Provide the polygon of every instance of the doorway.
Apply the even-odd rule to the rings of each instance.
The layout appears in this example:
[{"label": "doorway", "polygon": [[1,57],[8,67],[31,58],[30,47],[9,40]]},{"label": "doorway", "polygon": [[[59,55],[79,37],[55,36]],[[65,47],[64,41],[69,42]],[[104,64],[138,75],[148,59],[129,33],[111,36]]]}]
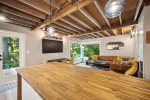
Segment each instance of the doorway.
[{"label": "doorway", "polygon": [[25,61],[25,57],[24,50],[25,50],[24,45],[25,42],[24,41],[25,35],[20,33],[12,32],[8,31],[4,31],[0,30],[0,78],[4,79],[2,80],[8,79],[5,77],[9,77],[15,75],[16,75],[16,71],[15,70],[16,68],[24,66]]}]

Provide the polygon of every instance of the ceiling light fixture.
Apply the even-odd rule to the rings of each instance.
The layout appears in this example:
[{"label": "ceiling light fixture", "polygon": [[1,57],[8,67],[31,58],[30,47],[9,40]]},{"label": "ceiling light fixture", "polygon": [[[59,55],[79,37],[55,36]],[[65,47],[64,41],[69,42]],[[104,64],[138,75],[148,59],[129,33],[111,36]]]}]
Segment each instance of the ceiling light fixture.
[{"label": "ceiling light fixture", "polygon": [[117,17],[123,12],[125,5],[125,1],[123,0],[109,0],[106,5],[104,9],[105,13],[105,15],[109,18],[113,18]]},{"label": "ceiling light fixture", "polygon": [[10,22],[10,19],[7,17],[1,14],[0,15],[0,21],[3,22]]},{"label": "ceiling light fixture", "polygon": [[[50,24],[48,28],[46,28],[46,31],[48,36],[53,36],[51,37],[55,36],[55,27],[54,29],[51,25],[51,15],[52,17],[51,8],[51,4],[50,6]],[[50,4],[51,2],[51,0],[50,0]]]}]

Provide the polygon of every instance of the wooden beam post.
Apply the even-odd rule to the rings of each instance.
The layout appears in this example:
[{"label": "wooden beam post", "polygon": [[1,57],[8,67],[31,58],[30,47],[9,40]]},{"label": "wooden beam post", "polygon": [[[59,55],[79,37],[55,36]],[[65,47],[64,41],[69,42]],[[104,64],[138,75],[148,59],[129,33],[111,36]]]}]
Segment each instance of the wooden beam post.
[{"label": "wooden beam post", "polygon": [[22,100],[22,79],[21,75],[17,73],[17,100]]}]

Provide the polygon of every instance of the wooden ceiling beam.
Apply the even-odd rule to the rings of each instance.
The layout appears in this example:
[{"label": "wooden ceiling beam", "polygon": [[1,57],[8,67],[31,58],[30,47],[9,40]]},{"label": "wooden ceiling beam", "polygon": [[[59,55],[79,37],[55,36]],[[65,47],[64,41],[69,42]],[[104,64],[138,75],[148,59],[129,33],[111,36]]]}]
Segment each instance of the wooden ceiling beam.
[{"label": "wooden ceiling beam", "polygon": [[[27,5],[32,7],[46,14],[49,14],[50,15],[50,5],[44,2],[45,4],[41,4],[39,1],[36,0],[17,0]],[[47,4],[47,5],[46,4]]]},{"label": "wooden ceiling beam", "polygon": [[92,35],[93,35],[97,38],[102,37],[97,34],[93,33],[92,33]]},{"label": "wooden ceiling beam", "polygon": [[98,29],[100,28],[94,30],[82,33],[81,33],[78,35],[75,36],[80,36],[81,35],[94,33],[98,32],[102,32],[116,29],[128,26],[136,26],[137,24],[137,22],[123,22],[125,23],[121,25],[119,24],[115,24],[111,27],[106,27],[102,29]]},{"label": "wooden ceiling beam", "polygon": [[1,13],[11,19],[19,21],[32,25],[36,25],[36,22],[25,19],[14,15],[7,13],[3,12]]},{"label": "wooden ceiling beam", "polygon": [[87,35],[85,36],[88,36],[90,38],[94,38],[89,34]]},{"label": "wooden ceiling beam", "polygon": [[0,0],[0,4],[1,3],[5,5],[9,6],[16,9],[29,14],[42,19],[45,19],[45,14],[38,11],[27,6],[22,4],[23,3],[18,3],[18,1],[14,0]]},{"label": "wooden ceiling beam", "polygon": [[4,6],[0,4],[0,10],[7,13],[20,17],[30,20],[36,22],[41,22],[41,19],[30,15],[28,14],[26,14],[20,11],[13,9],[9,7]]},{"label": "wooden ceiling beam", "polygon": [[63,9],[59,12],[55,14],[51,17],[51,21],[50,20],[50,18],[48,18],[43,22],[42,22],[36,26],[32,28],[34,29],[31,30],[37,30],[43,27],[45,27],[45,26],[50,24],[50,22],[53,23],[54,22],[72,13],[78,10],[79,9],[83,8],[84,7],[89,4],[90,4],[95,0],[83,0],[79,3],[77,2],[73,4],[70,4]]},{"label": "wooden ceiling beam", "polygon": [[123,28],[119,28],[121,29],[121,33],[123,36],[124,32]]},{"label": "wooden ceiling beam", "polygon": [[57,28],[55,27],[56,30],[66,34],[73,34],[71,33],[70,33],[59,28]]},{"label": "wooden ceiling beam", "polygon": [[103,32],[108,36],[112,36],[106,31]]},{"label": "wooden ceiling beam", "polygon": [[80,31],[79,31],[75,29],[74,29],[68,25],[65,25],[61,23],[57,22],[55,22],[55,24],[61,26],[65,28],[73,31],[73,32],[80,33]]},{"label": "wooden ceiling beam", "polygon": [[71,15],[67,15],[70,17],[85,27],[91,30],[92,30],[94,29],[87,24],[75,16],[70,14]]},{"label": "wooden ceiling beam", "polygon": [[78,10],[85,16],[93,23],[99,28],[101,29],[101,27],[98,22],[99,21],[95,21],[97,20],[84,8]]},{"label": "wooden ceiling beam", "polygon": [[74,23],[63,18],[61,19],[60,20],[76,28],[85,32],[86,32],[86,30],[77,25],[74,24]]},{"label": "wooden ceiling beam", "polygon": [[104,35],[99,32],[94,32],[100,35],[102,37],[106,37]]},{"label": "wooden ceiling beam", "polygon": [[55,31],[61,34],[65,34],[66,35],[68,33],[58,30]]},{"label": "wooden ceiling beam", "polygon": [[141,7],[143,2],[143,0],[139,0],[137,6],[134,18],[134,21],[136,21]]},{"label": "wooden ceiling beam", "polygon": [[60,29],[66,32],[74,34],[73,33],[73,32],[61,27],[55,24],[53,24],[51,25],[55,28]]},{"label": "wooden ceiling beam", "polygon": [[117,34],[116,30],[112,30],[115,36],[117,35]]},{"label": "wooden ceiling beam", "polygon": [[50,0],[42,0],[54,7],[58,9],[60,9],[60,3],[59,2],[57,3],[56,4],[55,0],[51,0],[51,2],[50,4]]},{"label": "wooden ceiling beam", "polygon": [[30,28],[33,26],[19,21],[13,20],[10,21],[12,22],[6,22],[8,23],[17,25]]},{"label": "wooden ceiling beam", "polygon": [[94,38],[98,38],[100,37],[92,33],[90,35],[94,37]]},{"label": "wooden ceiling beam", "polygon": [[107,17],[105,15],[103,10],[98,1],[99,0],[95,0],[94,3],[96,7],[106,22],[107,23],[110,28],[111,26],[111,24]]}]

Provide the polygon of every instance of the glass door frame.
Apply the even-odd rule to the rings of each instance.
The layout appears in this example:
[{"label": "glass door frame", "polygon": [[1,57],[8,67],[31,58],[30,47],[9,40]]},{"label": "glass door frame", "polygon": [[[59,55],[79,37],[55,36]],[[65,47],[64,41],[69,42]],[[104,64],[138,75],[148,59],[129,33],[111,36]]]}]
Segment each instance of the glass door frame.
[{"label": "glass door frame", "polygon": [[[15,37],[19,38],[19,67],[24,67],[25,65],[25,34],[21,33],[14,32],[8,31],[0,30],[0,53],[2,56],[2,57],[0,57],[1,58],[3,59],[3,49],[2,46],[3,46],[2,43],[2,38],[5,37]],[[0,78],[3,77],[3,61],[0,61]]]}]

